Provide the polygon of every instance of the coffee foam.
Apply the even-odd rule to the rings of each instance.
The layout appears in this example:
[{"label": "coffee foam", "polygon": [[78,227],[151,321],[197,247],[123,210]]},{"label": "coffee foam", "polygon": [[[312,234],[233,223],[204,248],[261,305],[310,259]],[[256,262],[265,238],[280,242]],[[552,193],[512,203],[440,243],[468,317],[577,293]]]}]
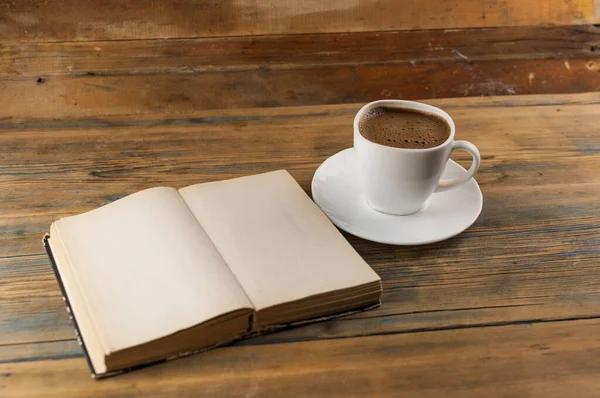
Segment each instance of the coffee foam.
[{"label": "coffee foam", "polygon": [[402,148],[417,149],[431,148],[439,145],[446,141],[450,134],[450,126],[442,117],[432,113],[409,109],[385,107],[376,107],[370,109],[364,114],[359,122],[359,132],[367,139],[382,145]]}]

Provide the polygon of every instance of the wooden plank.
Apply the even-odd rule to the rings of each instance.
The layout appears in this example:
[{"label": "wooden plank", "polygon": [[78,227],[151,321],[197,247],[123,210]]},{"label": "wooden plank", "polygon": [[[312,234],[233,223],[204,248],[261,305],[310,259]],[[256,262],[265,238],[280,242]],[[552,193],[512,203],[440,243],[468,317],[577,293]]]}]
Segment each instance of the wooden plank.
[{"label": "wooden plank", "polygon": [[[0,136],[2,147],[4,222],[4,244],[0,245],[0,256],[40,253],[40,246],[36,236],[41,236],[53,218],[91,209],[121,196],[152,185],[169,184],[179,187],[196,182],[226,178],[282,167],[291,168],[303,186],[307,187],[316,166],[329,155],[351,145],[351,135],[347,130],[358,107],[354,105],[271,110],[265,111],[258,110],[203,113],[196,118],[167,122],[161,125],[117,125],[114,129],[90,128],[83,123],[72,129],[18,131]],[[547,184],[538,189],[556,190],[556,184],[597,183],[597,176],[585,172],[587,167],[597,161],[595,142],[587,139],[594,136],[597,105],[555,107],[500,107],[492,112],[485,108],[456,108],[450,113],[455,116],[460,136],[480,144],[483,153],[494,154],[483,164],[479,179],[486,189],[498,186],[498,194],[522,187],[538,177],[530,174],[533,168],[551,173],[552,178],[546,178]],[[564,196],[585,203],[592,197],[567,191]],[[239,148],[253,149],[254,154],[246,159],[240,159]],[[534,140],[538,134],[544,134],[548,144],[540,145]],[[552,161],[566,162],[573,170],[554,165]],[[69,185],[67,190],[55,191],[56,183]],[[573,132],[572,123],[575,117],[578,121],[578,130]],[[432,104],[448,104],[453,101],[433,101]],[[495,131],[506,131],[507,135],[491,134]],[[64,161],[57,163],[57,150]],[[597,99],[597,93],[583,97]],[[522,195],[538,195],[533,190]],[[531,163],[531,156],[535,156],[537,163]]]},{"label": "wooden plank", "polygon": [[8,44],[0,48],[0,89],[7,105],[0,110],[0,118],[60,118],[81,116],[118,115],[125,113],[150,114],[163,110],[180,115],[204,109],[315,105],[327,103],[360,102],[382,98],[429,98],[478,95],[548,93],[597,91],[600,86],[600,51],[600,34],[598,28],[591,26],[572,27],[541,27],[470,30],[339,34],[159,41],[154,40],[78,43]]},{"label": "wooden plank", "polygon": [[41,343],[23,343],[11,345],[0,345],[0,364],[4,363],[19,362],[29,362],[43,360],[54,360],[59,359],[84,357],[83,350],[74,337],[70,339],[49,341]]},{"label": "wooden plank", "polygon": [[267,66],[272,69],[293,69],[318,66],[353,66],[358,64],[405,63],[428,61],[454,61],[467,59],[471,62],[486,60],[528,59],[590,57],[600,48],[600,29],[591,25],[577,26],[542,26],[470,29],[317,34],[168,40],[134,40],[46,43],[6,43],[0,47],[0,77],[36,77],[101,75],[106,76],[167,73],[192,74],[211,72],[251,71]]},{"label": "wooden plank", "polygon": [[0,351],[6,352],[6,348],[1,347],[2,344],[38,341],[45,341],[75,338],[72,324],[68,317],[62,297],[47,257],[40,254],[35,256],[25,256],[0,259]]},{"label": "wooden plank", "polygon": [[[275,108],[196,110],[185,115],[174,115],[171,111],[157,110],[153,113],[140,115],[135,113],[114,115],[99,115],[93,118],[82,116],[62,119],[28,118],[20,118],[12,117],[0,119],[0,129],[7,131],[39,130],[44,129],[52,130],[125,128],[130,127],[142,128],[164,126],[172,126],[199,125],[206,126],[223,123],[257,122],[273,119],[303,119],[307,117],[348,117],[352,118],[362,104],[334,104],[336,105]],[[417,99],[420,101],[444,108],[454,110],[480,108],[495,108],[499,107],[508,108],[538,106],[554,106],[560,109],[563,106],[600,104],[600,95],[596,92],[544,95],[527,95],[463,97],[455,98]]]},{"label": "wooden plank", "polygon": [[[598,250],[588,246],[575,249],[566,246],[563,253],[548,253],[551,249],[547,243],[538,243],[539,249],[529,258],[518,260],[528,252],[532,252],[532,247],[519,248],[515,254],[502,257],[500,248],[493,248],[486,264],[475,264],[469,257],[464,261],[435,261],[436,251],[386,250],[376,246],[377,254],[366,251],[374,245],[348,237],[354,245],[382,276],[384,280],[383,306],[376,310],[347,317],[341,320],[294,329],[254,340],[253,345],[282,341],[310,340],[320,338],[334,338],[428,329],[434,330],[470,326],[594,317],[599,315],[598,306],[600,295],[596,286],[600,281],[594,275]],[[41,255],[33,259],[17,261],[4,259],[0,263],[5,269],[2,273],[0,307],[3,315],[0,321],[0,345],[70,339],[74,339],[73,329],[66,312],[47,259]],[[535,241],[559,240],[564,233],[529,234]],[[443,245],[439,250],[447,256],[464,256],[467,248],[449,249]],[[576,232],[581,240],[597,239],[598,231]],[[501,239],[499,244],[514,245],[523,236],[519,235],[512,239]],[[388,257],[404,257],[402,269],[396,270],[399,262]],[[503,269],[491,272],[489,262],[497,263]],[[567,263],[577,263],[576,267],[565,267]],[[415,262],[416,255],[425,259]],[[580,253],[587,249],[591,253]]]},{"label": "wooden plank", "polygon": [[[577,296],[570,295],[571,302],[565,302],[563,297],[544,297],[545,303],[535,303],[466,308],[452,308],[432,310],[420,310],[413,306],[420,305],[412,301],[403,308],[399,308],[398,302],[390,301],[384,296],[385,311],[376,311],[288,329],[237,342],[236,346],[259,345],[368,336],[374,335],[415,333],[481,327],[531,324],[599,318],[598,303],[600,299],[597,295]],[[0,343],[0,363],[51,360],[82,357],[84,354],[76,339],[63,307],[55,300],[54,309],[47,304],[41,313],[43,317],[27,317],[13,318],[13,329],[3,328],[8,333],[20,334],[18,338],[3,339]],[[54,335],[47,332],[51,318],[54,322]],[[409,312],[390,314],[391,310],[399,311],[404,309]],[[45,317],[47,325],[42,325]]]},{"label": "wooden plank", "polygon": [[[287,331],[283,338],[304,339],[319,336],[343,337],[356,334],[414,330],[435,325],[440,328],[471,324],[488,324],[508,319],[516,322],[542,318],[588,317],[597,315],[600,279],[596,272],[600,234],[597,198],[600,193],[600,176],[589,171],[600,166],[597,127],[600,93],[567,96],[447,99],[429,102],[446,108],[455,117],[459,137],[477,143],[485,159],[477,178],[485,195],[484,211],[475,225],[459,237],[431,246],[408,248],[381,245],[348,236],[351,243],[385,280],[384,305],[378,310],[352,317],[356,322],[306,328],[296,334]],[[72,338],[72,332],[47,261],[41,253],[41,237],[54,218],[89,210],[141,189],[158,185],[182,186],[286,167],[307,191],[315,168],[328,156],[351,145],[350,124],[359,104],[313,107],[200,112],[185,120],[140,119],[135,115],[117,119],[6,123],[0,138],[0,199],[3,205],[0,221],[0,304],[2,315],[0,345]],[[387,323],[369,319],[385,315]]]},{"label": "wooden plank", "polygon": [[600,370],[600,343],[596,337],[600,331],[600,320],[579,321],[507,326],[381,336],[257,346],[238,346],[223,348],[98,382],[89,379],[83,357],[0,364],[0,390],[12,397],[47,396],[49,391],[60,397],[78,396],[109,397],[147,394],[153,396],[201,396],[280,397],[283,390],[287,396],[336,397],[361,396],[380,397],[435,397],[494,396],[509,397],[522,396],[589,397],[596,396],[600,384],[597,375]]},{"label": "wooden plank", "polygon": [[477,95],[573,92],[596,91],[600,86],[600,76],[597,72],[600,64],[600,34],[598,28],[591,26],[541,27],[470,30],[307,35],[159,41],[152,40],[76,43],[8,44],[0,50],[0,89],[8,105],[0,111],[2,118],[57,118],[131,113],[148,114],[164,108],[179,115],[196,110],[264,106],[290,106],[346,102],[359,102],[382,98],[428,98]]},{"label": "wooden plank", "polygon": [[489,1],[485,0],[417,0],[398,2],[391,0],[364,0],[356,3],[339,0],[324,2],[311,1],[237,0],[225,2],[199,2],[187,0],[166,3],[137,0],[125,3],[114,0],[99,3],[92,0],[83,0],[75,3],[62,0],[50,0],[43,3],[32,0],[13,1],[0,4],[0,36],[5,40],[54,41],[109,40],[116,39],[201,37],[340,32],[507,26],[548,25],[562,25],[596,23],[600,20],[593,0],[539,0],[523,2],[518,0]]},{"label": "wooden plank", "polygon": [[174,74],[111,76],[98,76],[0,79],[0,88],[6,105],[0,109],[0,119],[21,118],[52,118],[93,117],[126,114],[148,115],[159,111],[170,112],[172,116],[186,115],[198,110],[209,109],[293,106],[361,102],[385,98],[398,98],[407,99],[488,95],[573,93],[600,90],[599,60],[596,56],[583,58],[530,60],[524,59],[473,61],[464,60],[414,63],[330,66],[314,66],[292,69],[261,68],[247,71],[206,72],[195,74]]}]

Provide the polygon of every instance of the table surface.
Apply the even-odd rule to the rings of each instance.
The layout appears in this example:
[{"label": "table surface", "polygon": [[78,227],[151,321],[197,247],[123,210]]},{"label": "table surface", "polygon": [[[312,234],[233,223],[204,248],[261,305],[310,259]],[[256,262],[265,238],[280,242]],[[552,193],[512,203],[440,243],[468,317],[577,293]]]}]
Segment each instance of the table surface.
[{"label": "table surface", "polygon": [[[226,396],[344,396],[445,397],[460,396],[597,396],[600,385],[600,203],[600,93],[568,95],[523,96],[429,100],[455,117],[458,138],[473,141],[482,153],[482,166],[477,176],[484,198],[483,212],[474,225],[456,238],[427,246],[403,247],[373,243],[345,234],[349,241],[382,278],[384,286],[383,306],[371,311],[251,339],[230,346],[100,381],[91,380],[40,240],[54,219],[90,210],[147,187],[163,185],[177,187],[286,168],[308,192],[313,172],[326,157],[352,145],[351,122],[361,104],[229,110],[198,111],[179,119],[167,113],[127,116],[21,122],[5,119],[0,124],[0,396]],[[466,166],[468,155],[456,153],[458,161]]]}]

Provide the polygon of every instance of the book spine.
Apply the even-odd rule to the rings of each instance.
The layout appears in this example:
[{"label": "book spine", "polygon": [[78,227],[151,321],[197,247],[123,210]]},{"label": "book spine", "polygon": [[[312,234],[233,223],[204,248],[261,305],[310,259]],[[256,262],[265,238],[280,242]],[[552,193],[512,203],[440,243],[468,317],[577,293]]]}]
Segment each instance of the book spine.
[{"label": "book spine", "polygon": [[72,311],[69,299],[53,255],[49,242],[50,237],[49,233],[46,233],[43,239],[43,244],[50,261],[54,274],[60,289],[63,301],[65,304],[66,310],[74,327],[74,331],[78,344],[81,346],[89,368],[93,379],[99,376],[95,372],[93,367],[87,350],[74,314]]}]

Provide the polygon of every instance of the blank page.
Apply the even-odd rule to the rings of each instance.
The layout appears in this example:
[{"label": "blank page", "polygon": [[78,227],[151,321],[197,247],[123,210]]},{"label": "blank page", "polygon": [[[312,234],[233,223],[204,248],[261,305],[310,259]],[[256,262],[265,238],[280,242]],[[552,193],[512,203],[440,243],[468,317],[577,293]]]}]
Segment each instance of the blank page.
[{"label": "blank page", "polygon": [[307,195],[286,170],[273,172],[223,181],[195,185],[181,189],[180,193],[241,284],[257,311],[268,307],[335,290],[352,287],[379,280],[378,275],[371,269]]},{"label": "blank page", "polygon": [[60,239],[68,256],[71,270],[74,274],[79,290],[84,293],[87,308],[107,354],[163,337],[232,311],[252,306],[239,284],[176,190],[160,187],[142,191],[90,212],[59,220],[53,227],[54,235],[51,239]]}]

